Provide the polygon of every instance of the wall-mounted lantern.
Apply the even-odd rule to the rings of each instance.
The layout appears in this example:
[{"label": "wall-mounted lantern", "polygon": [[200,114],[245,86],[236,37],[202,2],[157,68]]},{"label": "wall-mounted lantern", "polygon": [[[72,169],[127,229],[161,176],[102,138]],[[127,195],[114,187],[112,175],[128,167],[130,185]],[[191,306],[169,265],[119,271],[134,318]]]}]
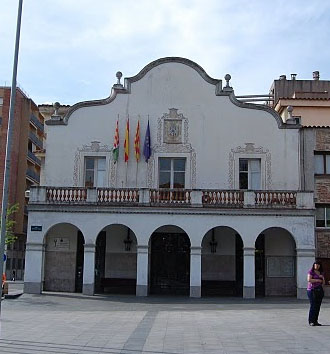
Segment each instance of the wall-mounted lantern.
[{"label": "wall-mounted lantern", "polygon": [[131,241],[130,234],[130,229],[128,229],[128,231],[126,239],[124,239],[125,251],[129,252],[131,249],[132,239]]},{"label": "wall-mounted lantern", "polygon": [[210,244],[209,242],[211,249],[211,253],[216,253],[217,244],[218,244],[216,240],[215,241],[214,231],[214,227],[212,230],[212,238]]}]

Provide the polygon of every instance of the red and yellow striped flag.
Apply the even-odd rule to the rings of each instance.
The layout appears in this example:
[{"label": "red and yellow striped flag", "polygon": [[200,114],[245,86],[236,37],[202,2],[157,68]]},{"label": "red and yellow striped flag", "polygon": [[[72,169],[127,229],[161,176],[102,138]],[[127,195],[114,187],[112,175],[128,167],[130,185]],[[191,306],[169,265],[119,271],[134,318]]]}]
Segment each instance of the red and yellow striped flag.
[{"label": "red and yellow striped flag", "polygon": [[140,126],[139,121],[138,121],[136,129],[135,139],[134,141],[135,157],[137,162],[139,162],[140,156]]},{"label": "red and yellow striped flag", "polygon": [[124,151],[124,156],[125,162],[128,162],[129,156],[129,119],[127,119],[126,129],[125,134]]},{"label": "red and yellow striped flag", "polygon": [[119,120],[117,120],[115,132],[113,148],[113,158],[115,164],[118,160],[119,152]]}]

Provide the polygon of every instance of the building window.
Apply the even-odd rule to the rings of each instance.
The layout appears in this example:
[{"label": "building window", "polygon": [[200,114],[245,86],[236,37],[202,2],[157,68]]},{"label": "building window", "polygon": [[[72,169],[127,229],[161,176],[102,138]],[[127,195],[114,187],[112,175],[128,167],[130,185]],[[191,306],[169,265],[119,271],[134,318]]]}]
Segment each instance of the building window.
[{"label": "building window", "polygon": [[106,165],[106,158],[104,157],[85,157],[85,164],[84,183],[85,187],[105,187]]},{"label": "building window", "polygon": [[326,205],[328,206],[316,206],[316,227],[330,227],[330,206]]},{"label": "building window", "polygon": [[159,158],[159,188],[185,188],[185,174],[186,158]]},{"label": "building window", "polygon": [[261,186],[261,160],[259,159],[239,159],[239,188],[242,189],[246,189],[259,190]]},{"label": "building window", "polygon": [[0,97],[0,106],[4,105],[3,104],[3,97]]},{"label": "building window", "polygon": [[330,174],[330,152],[315,152],[314,155],[314,162],[315,174]]}]

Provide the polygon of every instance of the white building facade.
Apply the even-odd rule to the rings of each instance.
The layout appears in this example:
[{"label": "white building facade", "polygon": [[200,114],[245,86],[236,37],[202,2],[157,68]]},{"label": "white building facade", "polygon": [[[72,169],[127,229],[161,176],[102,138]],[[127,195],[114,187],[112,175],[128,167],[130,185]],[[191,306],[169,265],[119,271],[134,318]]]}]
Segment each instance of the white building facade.
[{"label": "white building facade", "polygon": [[[238,102],[229,84],[230,76],[226,76],[226,85],[222,88],[222,81],[209,77],[203,69],[195,63],[183,58],[163,58],[150,63],[135,76],[120,82],[121,73],[117,73],[118,82],[114,85],[110,97],[103,100],[82,102],[71,107],[64,118],[55,114],[48,122],[46,153],[43,163],[42,186],[32,188],[30,195],[28,236],[26,252],[25,293],[39,293],[44,290],[94,293],[134,293],[139,296],[151,294],[182,294],[198,297],[206,295],[225,295],[247,297],[281,295],[305,297],[306,274],[315,258],[313,192],[300,190],[300,158],[299,125],[282,122],[277,113],[270,108]],[[148,122],[150,126],[151,155],[144,158],[143,148]],[[119,128],[119,157],[117,162],[113,154],[113,144],[117,121]],[[136,162],[134,145],[138,121],[140,126],[140,160]],[[127,120],[129,120],[129,159],[124,162],[124,144]]]}]

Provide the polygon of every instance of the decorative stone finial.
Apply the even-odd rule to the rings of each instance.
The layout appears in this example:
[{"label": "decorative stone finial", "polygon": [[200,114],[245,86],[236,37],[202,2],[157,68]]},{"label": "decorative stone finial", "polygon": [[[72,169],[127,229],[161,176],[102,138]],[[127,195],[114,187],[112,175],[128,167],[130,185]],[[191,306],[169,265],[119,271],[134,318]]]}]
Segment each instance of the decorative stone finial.
[{"label": "decorative stone finial", "polygon": [[116,73],[117,83],[113,85],[113,88],[120,89],[124,89],[124,88],[121,82],[122,74],[123,76],[122,72],[119,71]]},{"label": "decorative stone finial", "polygon": [[51,119],[50,119],[52,122],[57,121],[62,121],[62,116],[58,113],[60,112],[58,112],[61,106],[59,102],[55,102],[56,103],[53,103],[54,112],[51,116]]},{"label": "decorative stone finial", "polygon": [[287,113],[288,111],[289,116],[286,120],[286,124],[297,125],[301,124],[301,117],[299,116],[293,116],[293,109],[294,109],[290,104],[287,108]]},{"label": "decorative stone finial", "polygon": [[231,75],[230,74],[226,74],[224,78],[225,78],[226,82],[226,87],[230,87],[229,84],[230,78],[231,80]]},{"label": "decorative stone finial", "polygon": [[231,78],[231,75],[230,74],[226,74],[224,78],[225,78],[226,84],[227,85],[223,88],[223,92],[224,91],[230,92],[234,90],[233,89],[230,85],[229,82]]},{"label": "decorative stone finial", "polygon": [[122,72],[118,71],[116,74],[117,80],[117,85],[121,85],[121,82],[120,81],[122,77]]},{"label": "decorative stone finial", "polygon": [[53,115],[58,116],[58,111],[60,107],[60,103],[59,102],[55,102],[54,104],[53,102],[53,106],[55,110],[55,111]]}]

